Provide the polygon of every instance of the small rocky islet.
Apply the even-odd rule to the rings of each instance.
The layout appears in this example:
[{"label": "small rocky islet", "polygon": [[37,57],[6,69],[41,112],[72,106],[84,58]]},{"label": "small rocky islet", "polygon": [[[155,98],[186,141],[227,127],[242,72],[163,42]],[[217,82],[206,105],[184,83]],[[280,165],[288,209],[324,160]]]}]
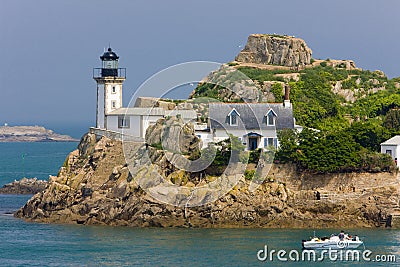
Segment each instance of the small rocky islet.
[{"label": "small rocky islet", "polygon": [[[154,171],[161,174],[163,178],[172,184],[181,185],[191,188],[207,184],[216,178],[211,175],[200,178],[173,167],[171,161],[177,158],[173,152],[160,149],[160,130],[163,124],[168,123],[179,128],[185,128],[185,136],[179,146],[187,152],[185,156],[189,158],[194,156],[196,139],[193,128],[184,125],[180,119],[172,117],[163,120],[148,128],[146,135],[146,143],[133,146],[129,161],[135,163],[132,169],[127,163],[123,142],[88,133],[82,138],[77,150],[73,151],[67,158],[58,175],[50,178],[45,190],[34,195],[15,215],[26,220],[51,223],[93,224],[141,227],[253,227],[284,228],[338,228],[373,227],[398,224],[391,216],[399,208],[399,180],[396,172],[360,173],[344,173],[318,174],[304,171],[300,172],[291,164],[272,164],[265,175],[264,180],[255,191],[250,190],[251,183],[243,174],[234,187],[215,201],[202,206],[190,207],[182,205],[177,198],[162,202],[152,197],[146,190],[157,191],[160,181],[149,179]],[[312,52],[302,39],[289,36],[254,34],[249,37],[247,45],[230,65],[236,68],[246,66],[262,69],[279,69],[292,70],[289,74],[276,73],[285,79],[296,80],[299,75],[295,71],[304,68],[309,68],[321,64],[352,70],[357,68],[352,60],[333,60],[325,61],[312,59]],[[273,83],[267,81],[260,83],[261,93],[243,84],[238,90],[244,91],[242,95],[250,102],[263,102],[274,98],[270,91]],[[356,94],[341,88],[340,84],[335,84],[332,88],[338,94],[345,94],[351,103]],[[218,90],[219,98],[223,101],[237,101],[232,92]],[[148,151],[152,168],[147,168],[138,151]],[[219,79],[213,73],[203,81]],[[361,88],[356,95],[368,94],[369,88],[362,92]],[[147,179],[146,189],[138,185]],[[190,97],[195,97],[199,94],[195,90]],[[244,167],[237,163],[237,169]],[[175,130],[172,135],[180,133]],[[230,73],[224,73],[225,77]]]},{"label": "small rocky islet", "polygon": [[44,190],[46,190],[45,189],[47,185],[47,181],[43,180],[40,180],[36,178],[23,178],[20,180],[16,181],[3,185],[4,186],[0,188],[0,194],[24,194],[28,195],[31,194],[35,194]]},{"label": "small rocky islet", "polygon": [[67,135],[58,134],[53,131],[40,126],[11,126],[5,125],[0,127],[0,142],[75,142],[80,141]]}]

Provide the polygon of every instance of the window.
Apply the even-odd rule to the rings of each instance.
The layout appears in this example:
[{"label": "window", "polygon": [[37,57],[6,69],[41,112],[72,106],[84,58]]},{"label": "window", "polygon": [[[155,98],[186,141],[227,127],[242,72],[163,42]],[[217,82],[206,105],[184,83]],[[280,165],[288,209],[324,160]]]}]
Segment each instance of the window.
[{"label": "window", "polygon": [[271,110],[267,115],[267,125],[272,126],[276,125],[275,124],[275,116],[273,112]]},{"label": "window", "polygon": [[130,128],[130,121],[129,117],[121,116],[119,116],[118,119],[118,128]]},{"label": "window", "polygon": [[233,125],[237,125],[237,114],[236,113],[232,113],[230,117],[230,124]]},{"label": "window", "polygon": [[112,108],[116,108],[116,101],[111,101],[111,104]]},{"label": "window", "polygon": [[277,148],[277,138],[264,138],[264,148],[271,147]]},{"label": "window", "polygon": [[229,124],[232,126],[237,126],[238,124],[238,116],[240,116],[240,114],[235,110],[237,109],[232,109],[232,111],[228,114],[229,120]]},{"label": "window", "polygon": [[116,87],[114,85],[112,88],[112,93],[114,93],[115,95],[116,91]]},{"label": "window", "polygon": [[392,156],[392,150],[386,150],[386,154],[390,154],[388,155]]},{"label": "window", "polygon": [[272,109],[269,109],[266,114],[265,117],[265,121],[268,127],[269,126],[275,126],[275,123],[277,115]]}]

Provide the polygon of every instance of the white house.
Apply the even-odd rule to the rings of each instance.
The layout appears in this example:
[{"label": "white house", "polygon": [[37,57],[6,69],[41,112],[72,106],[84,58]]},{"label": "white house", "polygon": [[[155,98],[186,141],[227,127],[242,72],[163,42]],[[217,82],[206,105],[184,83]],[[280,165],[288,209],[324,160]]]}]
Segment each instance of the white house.
[{"label": "white house", "polygon": [[399,167],[400,169],[400,163],[398,159],[400,159],[400,135],[397,135],[393,137],[382,143],[381,144],[381,153],[388,154],[395,160],[397,167]]},{"label": "white house", "polygon": [[242,142],[246,146],[247,150],[254,150],[260,148],[266,148],[271,146],[277,148],[279,144],[276,130],[287,129],[295,129],[295,121],[293,115],[292,105],[286,101],[285,103],[209,103],[210,131],[213,135],[214,141],[217,142],[222,140],[228,138],[228,133],[238,137]]}]

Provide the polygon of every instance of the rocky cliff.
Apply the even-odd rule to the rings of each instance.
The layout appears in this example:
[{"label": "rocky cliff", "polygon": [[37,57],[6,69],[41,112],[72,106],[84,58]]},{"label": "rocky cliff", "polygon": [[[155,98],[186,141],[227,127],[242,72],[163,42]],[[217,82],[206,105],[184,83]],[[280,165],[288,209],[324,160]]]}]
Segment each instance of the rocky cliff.
[{"label": "rocky cliff", "polygon": [[285,36],[262,34],[253,34],[248,37],[247,43],[243,50],[238,54],[235,60],[239,62],[261,64],[268,64],[292,67],[307,65],[311,63],[312,54],[311,50],[302,39],[289,36]]},{"label": "rocky cliff", "polygon": [[[174,119],[157,123],[147,134],[148,144],[126,144],[103,137],[98,139],[92,134],[88,134],[83,137],[78,150],[73,151],[67,158],[57,177],[50,177],[46,190],[35,195],[14,215],[31,221],[65,223],[119,225],[142,227],[154,226],[161,227],[308,227],[316,228],[327,227],[365,227],[378,226],[399,202],[397,177],[386,173],[382,180],[394,182],[384,184],[380,187],[366,189],[359,185],[353,189],[340,188],[343,177],[339,179],[333,176],[319,177],[323,182],[311,175],[316,182],[310,183],[303,174],[298,174],[292,169],[285,165],[274,166],[266,177],[265,181],[254,191],[250,190],[250,182],[243,177],[228,172],[224,174],[229,182],[236,176],[236,184],[225,194],[219,195],[216,201],[205,201],[214,197],[212,193],[204,194],[200,193],[191,198],[191,194],[197,187],[211,188],[213,182],[218,178],[207,175],[199,178],[197,173],[191,173],[175,167],[177,161],[190,158],[198,142],[190,126],[184,126],[180,120]],[[166,145],[166,150],[159,149],[165,131],[161,131],[161,126],[167,124],[173,127],[166,134],[175,136],[182,135],[182,142],[174,148],[172,143]],[[191,204],[195,197],[206,204],[198,206]],[[178,194],[174,185],[185,186]],[[316,200],[316,193],[319,189],[323,198]],[[325,198],[324,190],[335,194]],[[182,150],[180,155],[168,150]],[[238,165],[232,170],[237,171],[241,167]],[[310,186],[301,186],[301,181]],[[149,157],[143,157],[143,153],[148,153]],[[124,154],[127,149],[131,151]]]}]

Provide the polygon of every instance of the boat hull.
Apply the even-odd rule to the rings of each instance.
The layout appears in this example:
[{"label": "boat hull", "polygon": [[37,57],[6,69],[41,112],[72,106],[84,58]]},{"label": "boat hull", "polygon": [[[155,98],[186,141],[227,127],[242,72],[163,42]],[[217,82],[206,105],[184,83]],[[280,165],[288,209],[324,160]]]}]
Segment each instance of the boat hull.
[{"label": "boat hull", "polygon": [[354,241],[350,240],[346,241],[335,241],[327,240],[325,241],[308,241],[302,242],[303,248],[306,249],[355,249],[362,245],[364,243],[361,241]]}]

